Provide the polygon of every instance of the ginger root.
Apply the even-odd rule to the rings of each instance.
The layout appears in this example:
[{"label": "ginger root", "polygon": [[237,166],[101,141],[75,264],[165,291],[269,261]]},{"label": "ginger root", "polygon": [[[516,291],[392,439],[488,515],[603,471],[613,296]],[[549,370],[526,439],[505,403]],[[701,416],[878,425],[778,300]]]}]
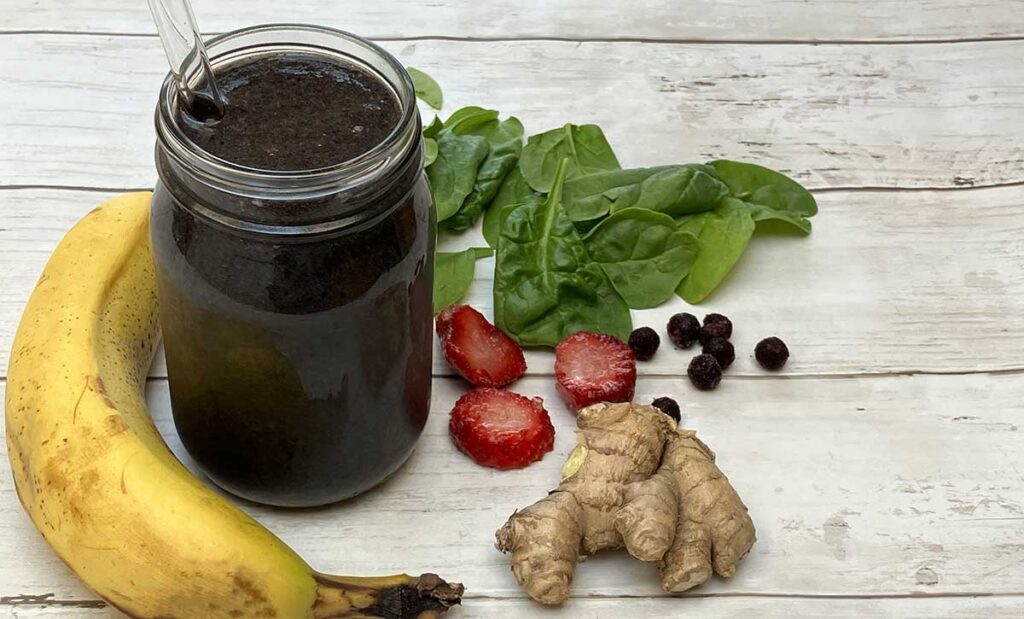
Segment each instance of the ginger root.
[{"label": "ginger root", "polygon": [[690,431],[676,429],[673,420],[654,407],[626,403],[593,405],[578,412],[577,445],[564,466],[560,486],[535,504],[514,513],[496,533],[498,550],[511,554],[511,570],[531,598],[544,604],[560,604],[568,599],[574,568],[581,559],[600,550],[625,547],[634,558],[657,563],[665,590],[676,594],[703,583],[714,573],[730,578],[754,542],[755,531],[744,504],[715,463],[714,453]]}]

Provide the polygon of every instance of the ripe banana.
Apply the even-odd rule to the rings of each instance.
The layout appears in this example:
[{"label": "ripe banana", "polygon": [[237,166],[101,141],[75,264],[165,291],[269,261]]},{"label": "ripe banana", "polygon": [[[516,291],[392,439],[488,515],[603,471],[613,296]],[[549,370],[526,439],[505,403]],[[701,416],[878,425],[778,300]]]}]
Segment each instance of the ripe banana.
[{"label": "ripe banana", "polygon": [[113,606],[133,617],[276,617],[281,619],[339,617],[435,618],[461,599],[462,587],[426,573],[418,578],[405,575],[368,578],[327,576],[314,571],[278,538],[199,481],[171,454],[148,415],[144,397],[145,380],[159,336],[155,282],[148,235],[149,193],[136,193],[111,200],[86,216],[66,235],[48,263],[29,300],[14,343],[7,386],[6,425],[10,459],[19,498],[30,517],[54,550],[88,585]]}]

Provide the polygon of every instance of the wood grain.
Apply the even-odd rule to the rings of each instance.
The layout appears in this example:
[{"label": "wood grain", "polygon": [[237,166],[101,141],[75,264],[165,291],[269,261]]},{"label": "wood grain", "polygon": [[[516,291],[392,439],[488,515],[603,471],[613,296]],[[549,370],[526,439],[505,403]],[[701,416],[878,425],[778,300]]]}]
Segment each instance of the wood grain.
[{"label": "wood grain", "polygon": [[[571,121],[601,123],[624,164],[634,166],[727,157],[755,161],[789,172],[817,192],[821,210],[810,238],[760,236],[720,292],[695,310],[680,302],[634,315],[637,323],[660,327],[674,311],[722,311],[735,319],[738,360],[717,392],[697,393],[680,377],[690,354],[664,348],[653,362],[641,365],[638,401],[668,394],[682,401],[687,424],[709,442],[753,513],[760,539],[733,582],[714,582],[679,600],[663,597],[651,569],[612,552],[579,566],[573,600],[561,609],[545,610],[523,598],[491,536],[512,510],[534,501],[552,484],[572,443],[572,420],[551,388],[551,353],[529,352],[530,376],[512,387],[523,394],[544,396],[558,431],[555,452],[525,471],[502,473],[477,467],[455,451],[446,435],[446,414],[465,387],[437,357],[433,413],[418,452],[395,479],[364,497],[329,509],[295,512],[244,506],[322,570],[355,573],[434,570],[468,584],[467,605],[451,617],[902,617],[1017,618],[1024,607],[1024,380],[1024,132],[1019,40],[1024,37],[1024,0],[892,0],[864,1],[542,0],[252,3],[195,0],[199,21],[211,33],[273,20],[321,23],[374,37],[405,62],[430,71],[446,89],[447,113],[465,103],[487,105],[521,117],[530,133]],[[0,397],[13,333],[29,292],[59,238],[81,215],[118,189],[152,186],[152,109],[165,66],[145,4],[134,0],[39,2],[0,0],[0,359]],[[47,547],[17,503],[10,475],[0,475],[0,617],[114,618]],[[755,341],[772,333],[789,341],[794,356],[781,378],[764,374],[749,357]],[[154,416],[175,452],[185,458],[171,423],[165,379],[149,382]],[[467,300],[489,312],[491,260],[483,261]],[[451,250],[480,242],[472,233],[441,243]]]},{"label": "wood grain", "polygon": [[[444,87],[449,111],[466,104],[492,106],[519,116],[532,133],[571,121],[601,123],[625,166],[697,161],[720,157],[755,161],[788,172],[812,188],[879,187],[888,188],[944,188],[1024,182],[1024,90],[1004,87],[1019,78],[1018,44],[1012,42],[894,46],[862,45],[705,45],[620,43],[419,41],[386,43],[403,61],[430,71]],[[154,183],[152,113],[165,64],[156,38],[40,35],[0,37],[0,108],[5,109],[4,148],[0,150],[0,185],[49,185],[103,187],[145,187]]]},{"label": "wood grain", "polygon": [[[1024,413],[1024,383],[1016,376],[975,375],[951,379],[932,376],[845,379],[726,381],[717,392],[696,394],[669,378],[643,378],[638,387],[639,402],[668,393],[682,400],[686,426],[696,428],[717,453],[721,465],[749,507],[758,529],[758,542],[732,582],[713,582],[693,595],[905,596],[998,593],[1019,595],[1024,577],[1024,433],[1017,427]],[[560,466],[573,444],[573,419],[559,403],[549,378],[530,378],[514,384],[515,391],[544,397],[557,429],[555,451],[528,469],[504,473],[479,467],[455,451],[447,436],[447,414],[464,385],[453,379],[436,379],[432,413],[421,444],[408,465],[388,484],[356,500],[323,510],[291,511],[244,506],[319,569],[341,573],[435,572],[464,580],[472,597],[521,597],[504,557],[493,548],[493,532],[514,509],[530,504],[556,483]],[[20,508],[7,474],[0,478],[0,556],[19,558],[0,567],[0,593],[37,595],[49,593],[63,600],[94,599],[43,543]],[[579,567],[573,593],[579,596],[661,596],[653,568],[614,552],[593,558]],[[171,426],[165,381],[152,382],[149,397],[156,421],[176,454],[183,454]]]},{"label": "wood grain", "polygon": [[[1017,187],[952,191],[914,192],[831,192],[819,195],[821,210],[810,237],[758,234],[737,268],[711,299],[694,308],[677,299],[657,309],[634,313],[635,325],[654,325],[665,339],[656,359],[639,365],[642,374],[680,376],[694,351],[674,351],[663,329],[670,315],[678,311],[727,313],[734,320],[737,361],[728,375],[761,378],[768,376],[751,357],[754,344],[765,336],[776,334],[788,342],[793,354],[783,376],[877,373],[1011,371],[1024,369],[1024,198]],[[111,194],[60,190],[11,190],[0,192],[4,212],[0,233],[0,350],[9,350],[25,301],[56,243],[76,220]],[[477,276],[466,301],[490,314],[493,258],[478,263]],[[547,375],[553,370],[550,352],[528,352],[529,373]],[[481,243],[478,230],[459,237],[444,237],[442,248],[454,249]],[[434,373],[445,375],[451,371],[437,353]],[[6,375],[7,357],[0,357],[0,376]],[[162,364],[156,365],[153,375],[166,375]]]},{"label": "wood grain", "polygon": [[[452,619],[520,619],[524,617],[547,619],[586,619],[624,617],[631,619],[663,619],[667,617],[699,617],[703,619],[734,619],[738,617],[752,617],[758,619],[818,619],[825,617],[840,619],[884,618],[923,619],[943,618],[954,619],[1019,619],[1022,598],[1015,597],[993,597],[894,599],[815,599],[763,597],[666,599],[625,598],[575,599],[558,608],[545,608],[526,600],[468,599],[462,607],[451,611],[444,617]],[[28,619],[105,619],[124,618],[113,609],[67,606],[0,606],[0,617]]]},{"label": "wood grain", "polygon": [[[240,0],[199,0],[193,3],[202,28],[219,32],[257,23],[304,22],[333,26],[377,38],[437,36],[507,38],[538,37],[673,40],[750,40],[754,41],[831,40],[910,41],[920,40],[1011,37],[1024,35],[1024,4],[1018,0],[975,0],[968,4],[955,0],[878,0],[867,9],[861,0],[833,0],[829,2],[732,0],[724,3],[711,0],[637,0],[629,3],[615,0],[494,0],[482,3],[465,0],[391,0],[358,3],[317,0],[289,4],[253,3]],[[105,0],[101,3],[70,2],[66,3],[44,2],[23,3],[0,18],[0,31],[55,30],[90,32],[155,32],[146,4],[127,0]]]}]

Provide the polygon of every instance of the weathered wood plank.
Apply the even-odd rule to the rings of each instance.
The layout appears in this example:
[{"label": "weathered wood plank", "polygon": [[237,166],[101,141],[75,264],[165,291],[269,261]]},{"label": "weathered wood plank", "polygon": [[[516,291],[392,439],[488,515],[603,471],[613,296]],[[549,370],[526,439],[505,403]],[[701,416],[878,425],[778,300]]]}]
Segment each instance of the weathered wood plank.
[{"label": "weathered wood plank", "polygon": [[[839,619],[885,618],[900,617],[904,619],[932,619],[936,617],[963,619],[1019,619],[1022,599],[1015,597],[996,597],[892,599],[810,599],[781,597],[693,598],[682,600],[672,599],[630,598],[574,599],[559,608],[545,608],[526,600],[467,599],[462,607],[445,615],[454,619],[489,619],[534,617],[557,619],[610,619],[624,616],[633,619],[661,619],[678,616],[691,616],[706,619],[734,619],[738,617],[754,617],[760,619],[817,619],[824,617]],[[0,606],[0,617],[30,619],[111,619],[124,616],[114,610],[77,607],[41,606]]]},{"label": "weathered wood plank", "polygon": [[[255,23],[304,22],[328,25],[379,38],[438,36],[506,38],[528,37],[593,38],[639,38],[657,40],[750,40],[754,41],[827,40],[903,41],[1024,36],[1023,5],[1019,0],[977,0],[966,5],[955,0],[879,0],[867,11],[859,0],[832,0],[828,2],[778,0],[768,3],[743,0],[716,2],[709,0],[641,0],[625,3],[614,0],[565,0],[555,3],[542,0],[499,0],[480,3],[467,0],[440,0],[426,3],[413,0],[389,0],[371,3],[341,3],[330,0],[311,0],[296,4],[249,3],[238,0],[201,1],[193,3],[201,25],[211,31],[224,31]],[[155,32],[146,5],[128,0],[108,0],[99,4],[78,0],[64,3],[41,2],[12,5],[0,21],[0,30],[64,30],[88,32]]]},{"label": "weathered wood plank", "polygon": [[[633,313],[636,325],[652,325],[663,334],[663,347],[653,361],[640,364],[641,373],[681,376],[694,351],[675,351],[663,330],[669,316],[676,311],[723,312],[734,319],[737,359],[730,376],[766,376],[751,357],[755,343],[773,333],[788,341],[793,354],[784,374],[791,376],[830,374],[993,371],[1024,368],[1024,201],[1018,188],[927,192],[832,192],[819,195],[821,213],[809,238],[758,235],[730,279],[704,304],[690,308],[678,298],[656,309]],[[0,350],[9,350],[22,308],[52,249],[74,221],[110,195],[96,192],[41,190],[0,190],[3,203],[0,228]],[[490,314],[493,259],[481,261],[467,301]],[[552,359],[548,352],[529,352],[528,359],[530,373],[551,373]],[[480,243],[475,231],[462,237],[446,237],[441,246],[452,248]],[[437,354],[434,372],[447,375],[450,370]],[[7,354],[0,357],[0,377],[6,374]],[[152,373],[164,376],[162,364]]]},{"label": "weathered wood plank", "polygon": [[[417,41],[385,44],[404,61],[431,71],[444,87],[450,110],[465,104],[488,105],[520,116],[531,133],[570,121],[601,123],[626,166],[673,163],[720,157],[753,160],[788,172],[812,187],[951,187],[1024,181],[1024,91],[1005,87],[1020,77],[1016,42],[947,45],[783,45],[779,46],[610,43]],[[156,38],[40,35],[0,37],[0,108],[5,110],[4,149],[0,150],[0,183],[116,187],[148,186],[154,181],[152,111],[165,63]]]},{"label": "weathered wood plank", "polygon": [[[1024,411],[1024,382],[1017,376],[974,375],[955,378],[929,376],[844,379],[732,381],[716,392],[696,395],[665,377],[640,379],[638,401],[669,393],[682,399],[687,427],[695,427],[718,454],[719,462],[749,506],[759,531],[759,540],[732,582],[710,584],[693,593],[700,596],[771,594],[817,596],[1020,593],[1024,574],[1024,433],[1018,428]],[[513,385],[516,391],[545,398],[557,429],[555,451],[527,470],[503,472],[480,468],[456,452],[446,435],[447,415],[463,384],[451,379],[436,379],[433,412],[424,438],[409,464],[388,484],[358,499],[329,509],[294,512],[244,506],[322,570],[355,573],[436,571],[447,577],[464,579],[473,596],[520,597],[505,560],[493,547],[493,532],[514,509],[532,502],[556,482],[561,463],[573,444],[573,419],[558,402],[549,378],[530,378]],[[19,558],[0,564],[0,592],[4,595],[53,595],[60,600],[93,599],[87,590],[67,571],[32,528],[16,499],[9,474],[0,478],[0,556]],[[578,568],[574,591],[578,596],[661,596],[652,567],[615,553],[597,556]],[[150,399],[156,420],[176,453],[183,453],[171,427],[165,382],[151,382]]]}]

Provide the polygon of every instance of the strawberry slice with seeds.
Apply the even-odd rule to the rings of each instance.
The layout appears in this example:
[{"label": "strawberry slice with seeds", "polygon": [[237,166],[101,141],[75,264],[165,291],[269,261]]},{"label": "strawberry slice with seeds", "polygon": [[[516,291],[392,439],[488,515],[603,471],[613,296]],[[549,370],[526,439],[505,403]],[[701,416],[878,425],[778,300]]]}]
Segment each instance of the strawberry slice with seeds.
[{"label": "strawberry slice with seeds", "polygon": [[456,447],[480,465],[504,470],[522,468],[540,459],[553,449],[554,428],[540,398],[530,398],[502,389],[485,387],[475,389],[462,396],[456,403],[450,415],[449,432]]},{"label": "strawberry slice with seeds", "polygon": [[475,386],[486,387],[502,387],[520,378],[526,372],[526,364],[522,348],[506,334],[492,324],[478,311],[466,304],[447,308],[436,318],[436,329],[441,341],[443,356],[460,375]]},{"label": "strawberry slice with seeds", "polygon": [[632,400],[637,377],[635,355],[627,344],[612,336],[589,332],[578,332],[563,339],[555,349],[555,374],[557,390],[567,405],[574,411],[599,402],[627,402]]}]

